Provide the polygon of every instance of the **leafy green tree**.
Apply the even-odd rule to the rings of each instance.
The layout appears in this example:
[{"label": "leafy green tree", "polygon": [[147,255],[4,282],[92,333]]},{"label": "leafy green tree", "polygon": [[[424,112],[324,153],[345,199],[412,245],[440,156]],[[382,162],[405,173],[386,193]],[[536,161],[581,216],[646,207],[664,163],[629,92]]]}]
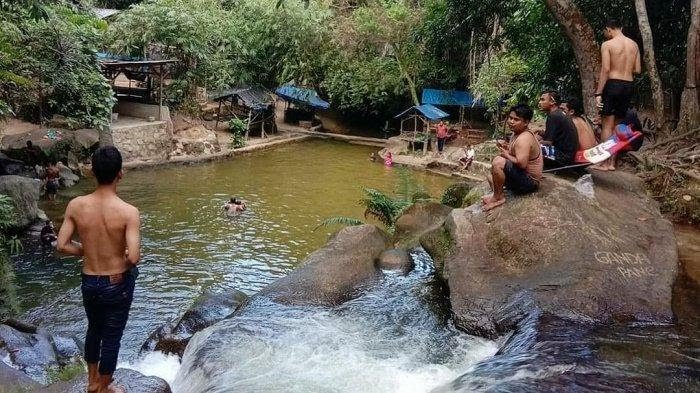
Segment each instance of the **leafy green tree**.
[{"label": "leafy green tree", "polygon": [[9,260],[9,255],[16,247],[17,241],[13,238],[9,238],[9,230],[15,225],[14,206],[10,197],[0,194],[0,322],[9,316],[16,314],[19,311],[14,280],[14,271]]},{"label": "leafy green tree", "polygon": [[0,12],[0,63],[3,67],[0,76],[0,105],[5,115],[12,113],[35,120],[44,120],[55,114],[63,115],[73,126],[103,127],[107,125],[114,101],[110,86],[102,75],[96,61],[95,53],[101,42],[101,36],[106,25],[83,8],[70,3],[60,1],[51,3],[35,1],[14,4],[11,12]]}]

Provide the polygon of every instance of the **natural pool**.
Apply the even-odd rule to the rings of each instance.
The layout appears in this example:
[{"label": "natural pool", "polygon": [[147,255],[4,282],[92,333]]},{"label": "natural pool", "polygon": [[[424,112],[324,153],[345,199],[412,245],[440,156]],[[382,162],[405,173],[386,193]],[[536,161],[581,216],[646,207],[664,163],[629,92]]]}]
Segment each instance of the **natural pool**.
[{"label": "natural pool", "polygon": [[[419,251],[412,253],[418,268],[407,277],[387,275],[381,284],[364,295],[335,309],[286,307],[258,302],[249,306],[243,314],[208,331],[208,340],[194,340],[205,355],[194,358],[200,365],[185,364],[175,376],[179,366],[175,360],[152,357],[137,359],[138,350],[152,329],[180,314],[204,291],[235,288],[251,294],[295,267],[306,255],[323,244],[333,228],[313,229],[330,215],[362,218],[363,209],[358,204],[364,186],[391,192],[399,181],[398,171],[367,160],[373,148],[323,141],[310,141],[215,163],[161,167],[129,171],[119,189],[124,199],[138,206],[142,212],[143,262],[134,304],[123,342],[121,361],[128,361],[144,372],[154,372],[174,382],[174,392],[231,391],[425,392],[439,386],[438,391],[600,391],[697,391],[700,387],[700,325],[696,290],[684,291],[689,286],[679,285],[674,308],[679,319],[675,325],[648,326],[641,324],[619,327],[578,326],[557,320],[544,331],[534,324],[512,338],[513,347],[527,348],[522,352],[499,349],[496,344],[454,330],[429,258]],[[28,244],[25,253],[15,257],[19,297],[27,320],[62,334],[84,335],[84,318],[79,289],[79,263],[73,258],[61,258]],[[43,204],[49,216],[58,222],[69,198],[90,191],[93,183],[86,181],[60,195],[58,202]],[[412,177],[436,198],[452,180],[415,171]],[[249,210],[240,217],[228,218],[221,213],[221,203],[234,194],[248,201]],[[209,368],[211,375],[198,374],[202,364]],[[696,229],[686,237],[697,243]],[[541,341],[532,347],[532,337],[540,337]]]},{"label": "natural pool", "polygon": [[[368,157],[376,148],[318,140],[294,144],[225,161],[193,165],[176,165],[128,171],[118,189],[124,199],[140,208],[142,219],[143,259],[132,311],[123,342],[121,359],[132,360],[150,331],[167,320],[181,314],[197,296],[206,290],[240,289],[250,295],[295,267],[309,253],[324,244],[329,234],[339,227],[324,227],[314,230],[323,219],[333,216],[362,217],[364,210],[358,203],[366,186],[391,193],[400,181],[398,170],[369,161]],[[79,290],[79,262],[73,258],[60,258],[50,252],[27,245],[25,254],[15,257],[19,300],[29,320],[58,332],[83,336],[84,317]],[[67,202],[71,197],[92,191],[93,181],[85,180],[72,189],[64,190],[55,203],[45,202],[42,207],[58,226]],[[437,198],[453,180],[420,172],[412,172],[413,180]],[[247,201],[248,210],[240,216],[231,218],[222,214],[221,205],[231,196],[238,196]]]}]

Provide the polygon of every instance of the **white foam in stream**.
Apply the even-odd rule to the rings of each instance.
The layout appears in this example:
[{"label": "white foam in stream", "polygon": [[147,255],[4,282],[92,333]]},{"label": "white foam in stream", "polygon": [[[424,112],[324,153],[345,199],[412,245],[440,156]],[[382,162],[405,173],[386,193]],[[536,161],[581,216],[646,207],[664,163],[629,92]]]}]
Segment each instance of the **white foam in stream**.
[{"label": "white foam in stream", "polygon": [[117,368],[125,368],[135,370],[146,376],[154,376],[162,378],[170,384],[172,384],[180,367],[180,362],[177,355],[167,355],[161,352],[149,352],[147,354],[132,362],[119,363]]}]

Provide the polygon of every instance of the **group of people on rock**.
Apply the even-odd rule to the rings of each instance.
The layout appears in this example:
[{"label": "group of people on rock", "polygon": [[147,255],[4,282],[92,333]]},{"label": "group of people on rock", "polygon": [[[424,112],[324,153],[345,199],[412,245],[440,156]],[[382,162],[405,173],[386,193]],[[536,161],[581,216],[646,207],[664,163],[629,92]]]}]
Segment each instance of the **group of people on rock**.
[{"label": "group of people on rock", "polygon": [[[488,179],[494,193],[483,198],[483,210],[487,211],[505,204],[504,186],[515,194],[525,194],[538,190],[544,167],[566,167],[573,164],[577,151],[589,149],[596,146],[598,142],[592,126],[585,117],[581,101],[574,99],[562,100],[556,91],[548,90],[541,93],[538,104],[540,110],[546,114],[545,130],[541,136],[528,129],[533,116],[533,110],[524,104],[515,105],[508,110],[507,124],[512,133],[511,141],[498,140],[499,155],[493,159],[491,175]],[[623,34],[620,23],[610,19],[605,25],[604,34],[607,40],[601,46],[602,65],[594,98],[601,117],[600,141],[604,141],[613,136],[616,124],[624,124],[641,132],[639,121],[631,107],[634,75],[641,73],[641,61],[638,45]],[[590,168],[603,171],[615,170],[615,155]],[[641,139],[635,147],[639,147]]]}]

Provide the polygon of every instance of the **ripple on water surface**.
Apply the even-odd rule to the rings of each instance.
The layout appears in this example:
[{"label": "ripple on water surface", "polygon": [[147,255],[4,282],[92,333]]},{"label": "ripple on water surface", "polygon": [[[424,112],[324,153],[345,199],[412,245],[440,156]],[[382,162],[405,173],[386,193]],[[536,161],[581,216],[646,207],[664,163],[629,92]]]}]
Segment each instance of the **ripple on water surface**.
[{"label": "ripple on water surface", "polygon": [[[142,264],[133,306],[122,345],[122,360],[132,360],[152,329],[183,312],[203,290],[239,289],[250,295],[295,267],[304,257],[324,243],[333,227],[312,231],[323,219],[333,216],[362,217],[363,210],[358,204],[364,186],[392,192],[400,181],[397,171],[366,160],[373,148],[323,141],[310,141],[226,161],[195,165],[179,165],[128,171],[119,188],[123,199],[139,207],[142,219]],[[84,336],[85,321],[79,293],[79,263],[73,258],[60,258],[28,246],[27,252],[16,257],[19,298],[29,320],[61,333]],[[56,203],[46,203],[42,206],[58,225],[70,197],[91,191],[91,181],[83,181],[70,190],[63,190]],[[437,197],[451,180],[416,172],[413,178]],[[247,201],[248,211],[236,218],[222,215],[221,205],[231,196],[238,196]]]}]

